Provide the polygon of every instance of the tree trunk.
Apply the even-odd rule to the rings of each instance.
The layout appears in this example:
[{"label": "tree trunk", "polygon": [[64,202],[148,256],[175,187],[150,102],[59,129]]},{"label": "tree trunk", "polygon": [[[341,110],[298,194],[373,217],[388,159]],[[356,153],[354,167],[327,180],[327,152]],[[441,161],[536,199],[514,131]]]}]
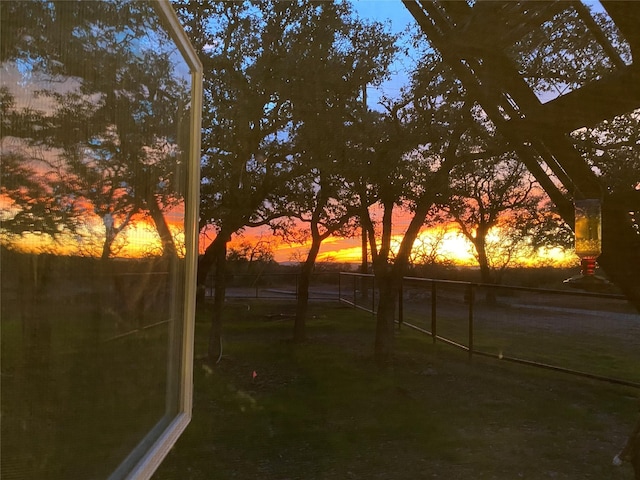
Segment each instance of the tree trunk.
[{"label": "tree trunk", "polygon": [[414,215],[406,231],[393,263],[389,260],[392,225],[392,204],[386,204],[383,219],[383,232],[380,250],[373,260],[373,267],[376,283],[378,287],[379,297],[374,355],[375,361],[381,368],[391,363],[393,351],[395,316],[397,297],[407,266],[412,247],[434,199],[429,197],[422,200],[417,207]]},{"label": "tree trunk", "polygon": [[222,352],[222,335],[223,313],[226,291],[226,264],[227,244],[230,239],[231,234],[224,234],[220,232],[212,244],[216,267],[213,311],[211,319],[211,328],[209,337],[208,352],[208,361],[212,366],[220,359]]},{"label": "tree trunk", "polygon": [[[382,367],[388,365],[392,360],[394,337],[395,314],[397,298],[408,264],[413,245],[425,221],[427,215],[436,198],[437,192],[442,192],[448,183],[448,174],[456,163],[455,156],[455,149],[460,135],[451,138],[457,140],[450,143],[448,156],[454,160],[446,160],[446,164],[439,169],[425,187],[431,193],[421,199],[417,204],[412,218],[402,240],[393,264],[389,260],[391,235],[393,201],[383,202],[384,209],[382,231],[381,248],[374,256],[375,244],[371,235],[370,239],[375,280],[378,287],[379,297],[374,354],[375,362]],[[366,222],[371,225],[370,219]]]},{"label": "tree trunk", "polygon": [[148,210],[153,220],[162,243],[162,257],[173,258],[177,257],[177,251],[174,240],[165,218],[160,208],[154,195],[150,194],[146,201]]},{"label": "tree trunk", "polygon": [[[366,274],[368,273],[368,247],[367,230],[363,225],[362,229],[361,246],[362,252],[361,269],[361,273]],[[366,277],[361,277],[360,282],[360,287],[362,301],[368,298],[368,283]]]},{"label": "tree trunk", "polygon": [[200,257],[198,261],[197,276],[197,284],[198,288],[203,288],[205,285],[207,277],[212,267],[215,263],[216,259],[215,253],[216,245],[219,235],[218,234],[211,244],[205,249],[204,254]]},{"label": "tree trunk", "polygon": [[377,312],[376,333],[374,351],[374,360],[379,367],[385,367],[390,365],[393,353],[394,339],[395,314],[399,282],[397,278],[397,273],[389,264],[384,268],[378,268],[375,277],[378,286],[379,300]]},{"label": "tree trunk", "polygon": [[197,287],[197,295],[196,299],[199,304],[204,301],[206,282],[209,273],[217,261],[217,250],[220,242],[229,243],[232,234],[225,229],[222,229],[216,236],[216,237],[205,250],[203,255],[199,257],[198,262],[196,283]]},{"label": "tree trunk", "polygon": [[102,260],[104,261],[109,259],[111,254],[111,243],[109,239],[105,239],[102,250],[101,259]]},{"label": "tree trunk", "polygon": [[482,244],[477,244],[478,262],[480,270],[481,280],[482,283],[492,283],[492,278],[488,260],[486,252]]},{"label": "tree trunk", "polygon": [[293,339],[295,343],[300,343],[306,341],[306,318],[308,306],[310,278],[321,244],[321,238],[314,236],[310,250],[306,260],[303,265],[301,270],[297,293],[297,299],[296,314],[294,324],[294,330]]},{"label": "tree trunk", "polygon": [[[481,282],[487,284],[493,284],[494,282],[485,246],[484,238],[480,239],[477,239],[473,242],[475,246],[478,256],[478,262],[480,270]],[[486,293],[486,302],[491,305],[495,304],[497,300],[495,290],[491,288],[489,288]]]},{"label": "tree trunk", "polygon": [[114,231],[113,227],[110,227],[105,224],[105,239],[103,245],[101,257],[101,261],[108,261],[111,256],[111,251],[112,245],[116,235]]}]

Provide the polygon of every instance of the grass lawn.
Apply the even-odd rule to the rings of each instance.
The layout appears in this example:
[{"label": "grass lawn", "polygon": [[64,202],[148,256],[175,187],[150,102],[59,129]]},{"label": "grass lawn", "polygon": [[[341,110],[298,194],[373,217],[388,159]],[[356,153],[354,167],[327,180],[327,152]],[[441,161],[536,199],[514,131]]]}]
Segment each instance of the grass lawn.
[{"label": "grass lawn", "polygon": [[[433,345],[430,338],[406,328],[397,333],[394,366],[381,372],[372,360],[374,320],[370,314],[332,303],[312,304],[308,326],[309,341],[301,346],[290,343],[294,303],[247,300],[227,303],[223,357],[213,373],[196,364],[193,421],[156,473],[154,479],[422,479],[633,479],[630,464],[615,468],[610,462],[625,442],[638,416],[638,390],[480,357],[469,362],[467,354],[445,345]],[[209,311],[198,313],[196,329],[196,353],[201,354],[206,351]]]}]

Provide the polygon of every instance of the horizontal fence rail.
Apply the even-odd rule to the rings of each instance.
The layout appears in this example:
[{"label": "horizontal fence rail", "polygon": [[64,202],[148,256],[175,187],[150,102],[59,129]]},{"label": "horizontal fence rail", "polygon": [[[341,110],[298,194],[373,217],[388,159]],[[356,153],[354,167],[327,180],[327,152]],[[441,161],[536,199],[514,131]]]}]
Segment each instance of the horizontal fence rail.
[{"label": "horizontal fence rail", "polygon": [[[429,336],[436,342],[452,346],[467,352],[471,359],[474,355],[489,357],[633,387],[640,388],[640,314],[620,295],[589,293],[576,290],[561,290],[410,277],[404,277],[398,295],[396,319],[399,328],[405,326]],[[311,275],[309,294],[310,301],[337,301],[375,315],[379,299],[374,275],[349,272],[318,272]],[[241,273],[227,275],[226,295],[231,298],[283,299],[297,300],[299,273]],[[205,286],[205,297],[213,297],[213,278]]]},{"label": "horizontal fence rail", "polygon": [[[633,387],[640,388],[640,315],[622,295],[501,285],[410,277],[404,277],[398,293],[396,320],[399,328],[405,326],[430,336],[434,342],[441,342],[468,352],[469,356],[479,355]],[[339,301],[374,314],[378,303],[374,275],[341,271],[339,285]]]},{"label": "horizontal fence rail", "polygon": [[[234,273],[226,275],[226,297],[230,298],[291,299],[297,299],[300,274],[294,272],[290,273]],[[309,291],[309,300],[330,300],[335,301],[339,299],[339,283],[340,279],[339,272],[318,272],[311,275]],[[204,294],[205,298],[213,298],[215,286],[214,276],[209,276],[206,281]]]}]

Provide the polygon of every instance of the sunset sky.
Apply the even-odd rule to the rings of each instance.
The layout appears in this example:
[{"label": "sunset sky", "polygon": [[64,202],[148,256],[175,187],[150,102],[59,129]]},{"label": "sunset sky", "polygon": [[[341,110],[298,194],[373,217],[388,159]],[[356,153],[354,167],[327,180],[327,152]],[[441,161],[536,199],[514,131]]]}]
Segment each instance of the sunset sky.
[{"label": "sunset sky", "polygon": [[[424,228],[414,245],[418,247],[421,242],[428,244],[438,238],[440,230],[445,230],[444,238],[437,251],[441,258],[459,265],[465,265],[469,266],[477,264],[472,252],[472,245],[457,229],[454,224],[450,225]],[[305,260],[310,243],[292,245],[284,243],[281,239],[273,236],[268,228],[258,228],[248,229],[232,239],[229,248],[233,249],[244,243],[254,244],[258,241],[266,241],[270,243],[274,252],[274,259],[280,263],[297,263]],[[361,237],[358,235],[352,238],[341,238],[331,237],[324,241],[318,258],[319,262],[353,263],[360,264],[362,255],[361,246]],[[536,255],[530,257],[517,259],[515,263],[526,266],[549,265],[560,267],[578,265],[578,260],[572,249],[564,251],[560,248],[541,249]],[[393,228],[394,236],[392,244],[397,245],[402,239],[402,235],[408,226],[409,216],[398,212],[394,217]],[[214,234],[200,236],[200,251],[201,254],[214,237]],[[495,231],[489,237],[489,241],[496,240],[499,232]],[[369,252],[369,259],[371,263],[371,257]]]},{"label": "sunset sky", "polygon": [[[66,237],[57,242],[52,241],[44,235],[27,234],[18,242],[21,248],[32,251],[56,251],[68,254],[87,254],[99,256],[104,228],[101,219],[88,213],[85,222],[85,230],[82,234]],[[380,21],[388,23],[393,33],[399,33],[415,22],[408,10],[397,0],[354,0],[355,13],[362,18]],[[155,227],[150,223],[148,218],[140,218],[123,233],[117,256],[138,256],[152,254],[160,249],[160,243]],[[276,262],[299,262],[306,257],[308,245],[289,245],[271,236],[270,231],[266,228],[261,229],[248,229],[241,235],[232,240],[231,248],[242,242],[251,243],[262,237],[272,243]],[[345,263],[361,263],[361,237],[351,238],[329,238],[323,244],[318,260]],[[401,56],[391,68],[391,79],[379,87],[369,86],[367,91],[370,108],[376,108],[381,95],[396,96],[408,81],[407,73],[412,66],[410,58]],[[464,265],[476,264],[471,251],[471,245],[463,236],[449,227],[439,252],[445,258]],[[576,263],[576,259],[572,252],[544,252],[537,260],[554,263]],[[407,214],[397,213],[394,218],[394,231],[397,235],[395,243],[399,243],[410,219]],[[180,227],[181,216],[169,215],[168,222],[178,243],[184,237]],[[200,250],[203,251],[212,239],[213,235],[200,235]],[[437,235],[437,229],[425,230],[420,237],[429,239]],[[16,69],[13,73],[12,81],[16,82],[19,73]],[[32,98],[34,95],[26,95],[22,98]],[[33,106],[19,104],[20,107]]]}]

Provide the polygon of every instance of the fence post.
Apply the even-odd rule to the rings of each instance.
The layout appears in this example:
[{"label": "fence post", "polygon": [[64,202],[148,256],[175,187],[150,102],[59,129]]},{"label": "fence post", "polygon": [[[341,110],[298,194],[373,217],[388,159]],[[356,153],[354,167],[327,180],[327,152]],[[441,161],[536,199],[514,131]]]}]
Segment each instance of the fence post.
[{"label": "fence post", "polygon": [[398,328],[400,331],[403,321],[403,285],[402,278],[401,280],[398,292],[398,313],[399,319],[398,324]]},{"label": "fence post", "polygon": [[435,345],[437,338],[437,332],[436,309],[437,301],[436,282],[432,280],[431,285],[431,328],[432,340]]},{"label": "fence post", "polygon": [[372,296],[371,294],[372,300],[372,310],[371,308],[372,315],[375,315],[375,274],[372,278]]},{"label": "fence post", "polygon": [[363,301],[367,299],[368,297],[367,275],[366,277],[367,272],[366,271],[362,271],[363,275],[360,277],[361,297]]},{"label": "fence post", "polygon": [[342,299],[341,290],[342,290],[341,288],[342,280],[341,282],[342,277],[342,273],[340,272],[338,272],[338,299],[339,303]]},{"label": "fence post", "polygon": [[355,274],[353,277],[353,305],[355,309],[357,305],[356,288],[356,283],[357,277]]},{"label": "fence post", "polygon": [[296,300],[298,300],[299,278],[299,274],[295,274],[295,296]]},{"label": "fence post", "polygon": [[468,318],[468,347],[469,359],[471,360],[473,354],[474,346],[474,285],[470,283],[468,285],[469,313]]}]

